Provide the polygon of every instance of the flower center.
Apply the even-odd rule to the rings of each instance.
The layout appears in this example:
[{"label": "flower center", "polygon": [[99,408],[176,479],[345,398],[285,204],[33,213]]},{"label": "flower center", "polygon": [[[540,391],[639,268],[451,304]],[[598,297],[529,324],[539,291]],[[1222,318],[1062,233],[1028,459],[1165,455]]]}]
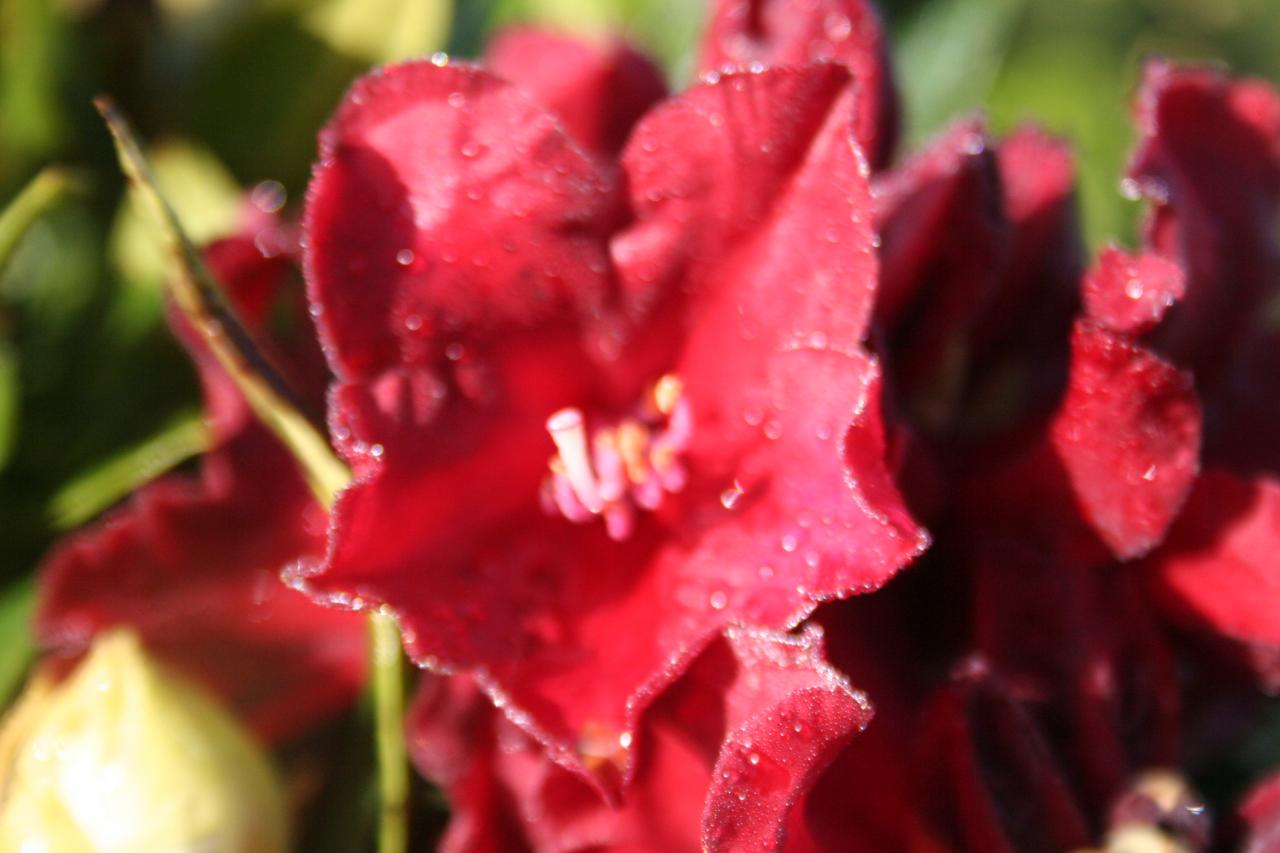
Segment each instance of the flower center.
[{"label": "flower center", "polygon": [[621,542],[633,533],[637,509],[653,511],[662,505],[665,495],[680,492],[687,482],[687,471],[680,459],[691,438],[693,423],[691,408],[684,396],[682,382],[675,376],[667,373],[650,388],[633,415],[589,432],[582,410],[571,407],[556,411],[545,424],[558,452],[549,461],[550,473],[543,482],[542,500],[545,511],[581,524],[602,516],[609,536]]}]

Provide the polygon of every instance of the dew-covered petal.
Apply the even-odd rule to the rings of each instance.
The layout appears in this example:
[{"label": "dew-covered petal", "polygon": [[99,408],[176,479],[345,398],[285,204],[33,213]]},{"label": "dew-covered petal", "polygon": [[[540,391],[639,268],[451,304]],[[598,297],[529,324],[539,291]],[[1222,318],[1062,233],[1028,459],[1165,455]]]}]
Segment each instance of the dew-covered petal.
[{"label": "dew-covered petal", "polygon": [[[472,681],[429,679],[420,690],[409,718],[410,747],[419,768],[450,795],[453,817],[445,839],[478,838],[484,820],[495,834],[501,827],[517,827],[521,843],[538,850],[610,849],[691,851],[781,848],[792,807],[836,751],[865,726],[871,712],[864,699],[822,657],[820,633],[814,628],[794,636],[735,628],[701,654],[688,671],[645,714],[642,726],[628,748],[636,752],[636,774],[612,805],[579,778],[549,760],[537,744],[484,703]],[[449,849],[477,849],[469,845],[449,845]]]},{"label": "dew-covered petal", "polygon": [[1280,483],[1269,477],[1246,479],[1212,467],[1201,476],[1165,543],[1142,563],[1158,601],[1176,618],[1239,643],[1250,653],[1256,668],[1267,686],[1280,689],[1280,565],[1276,558],[1277,539],[1280,534]]},{"label": "dew-covered petal", "polygon": [[610,282],[604,239],[613,222],[614,200],[605,174],[567,136],[554,116],[512,85],[474,67],[426,60],[383,68],[356,82],[320,138],[319,160],[308,192],[305,221],[308,291],[330,362],[340,379],[370,377],[396,366],[440,361],[463,331],[471,344],[549,320],[584,317],[604,305]]},{"label": "dew-covered petal", "polygon": [[848,67],[857,82],[858,100],[855,134],[876,169],[888,165],[898,136],[899,110],[886,39],[880,19],[868,0],[805,0],[799,3],[780,0],[717,0],[712,6],[702,40],[699,67],[705,73],[719,73],[729,68],[754,68],[776,66],[798,66],[816,62],[838,62]]},{"label": "dew-covered petal", "polygon": [[822,657],[820,633],[812,627],[797,638],[744,629],[730,629],[727,639],[738,661],[739,675],[725,702],[728,732],[715,763],[702,824],[705,850],[783,849],[788,814],[847,741],[866,726],[872,716],[870,706]]},{"label": "dew-covered petal", "polygon": [[1083,288],[1084,307],[1086,315],[1100,325],[1121,333],[1140,335],[1156,327],[1172,305],[1181,299],[1185,291],[1184,275],[1180,267],[1162,256],[1153,253],[1131,254],[1110,246],[1101,253],[1095,266],[1084,279]]},{"label": "dew-covered petal", "polygon": [[1243,470],[1280,473],[1280,396],[1274,393],[1275,377],[1280,369],[1280,336],[1273,317],[1280,284],[1280,247],[1275,236],[1280,205],[1280,97],[1270,85],[1256,80],[1232,80],[1216,69],[1181,69],[1159,61],[1148,64],[1135,109],[1142,140],[1130,166],[1130,188],[1146,197],[1152,208],[1144,231],[1148,244],[1186,270],[1186,295],[1151,336],[1152,344],[1179,366],[1193,371],[1206,409],[1206,460]]},{"label": "dew-covered petal", "polygon": [[636,121],[667,92],[660,70],[648,59],[621,40],[590,42],[531,28],[514,28],[501,31],[488,45],[483,63],[495,74],[516,84],[558,117],[571,137],[583,148],[604,158],[616,158]]},{"label": "dew-covered petal", "polygon": [[1073,335],[1071,371],[1067,393],[1051,427],[1051,442],[1068,476],[1082,514],[1118,558],[1129,559],[1142,555],[1159,543],[1181,507],[1199,471],[1200,409],[1189,378],[1138,344],[1087,322],[1079,322]]}]

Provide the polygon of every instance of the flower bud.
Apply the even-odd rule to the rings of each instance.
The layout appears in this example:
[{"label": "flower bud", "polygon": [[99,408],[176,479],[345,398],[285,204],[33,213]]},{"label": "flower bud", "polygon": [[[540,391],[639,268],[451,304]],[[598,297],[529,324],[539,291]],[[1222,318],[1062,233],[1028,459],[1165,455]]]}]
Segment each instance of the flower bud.
[{"label": "flower bud", "polygon": [[38,677],[11,712],[0,734],[0,850],[22,853],[60,853],[72,851],[200,853],[274,853],[287,850],[287,817],[282,789],[266,756],[227,713],[189,685],[149,661],[135,635],[119,630],[99,637],[89,654],[63,683],[53,687]]}]

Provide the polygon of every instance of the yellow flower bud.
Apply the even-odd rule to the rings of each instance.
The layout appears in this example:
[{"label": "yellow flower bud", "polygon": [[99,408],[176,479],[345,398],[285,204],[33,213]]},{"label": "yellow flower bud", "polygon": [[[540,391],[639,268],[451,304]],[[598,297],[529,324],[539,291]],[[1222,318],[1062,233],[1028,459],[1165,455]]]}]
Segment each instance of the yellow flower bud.
[{"label": "yellow flower bud", "polygon": [[133,633],[117,631],[99,637],[88,656],[63,683],[53,687],[38,677],[9,715],[0,734],[0,850],[21,853],[279,853],[287,849],[287,814],[282,789],[266,756],[228,714],[194,688],[150,662]]}]

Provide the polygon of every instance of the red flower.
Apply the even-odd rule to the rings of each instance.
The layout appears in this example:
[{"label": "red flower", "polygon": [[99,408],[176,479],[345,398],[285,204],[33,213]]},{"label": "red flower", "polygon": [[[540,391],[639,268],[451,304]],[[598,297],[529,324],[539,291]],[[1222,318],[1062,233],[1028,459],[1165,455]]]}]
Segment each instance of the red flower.
[{"label": "red flower", "polygon": [[[184,321],[177,319],[174,326],[195,361],[203,384],[210,441],[197,479],[173,473],[143,487],[124,506],[58,545],[41,568],[39,606],[34,626],[42,645],[54,655],[79,655],[97,633],[118,624],[133,627],[154,653],[214,690],[268,740],[288,737],[349,705],[364,678],[364,625],[358,617],[319,606],[278,580],[284,564],[322,550],[326,518],[286,450],[255,419],[234,384]],[[260,329],[294,265],[286,255],[277,255],[284,233],[272,224],[211,245],[205,255],[249,324]],[[275,350],[303,387],[319,388],[324,376],[305,328],[292,346]]]},{"label": "red flower", "polygon": [[299,577],[317,594],[389,603],[400,615],[409,652],[419,663],[465,669],[567,765],[621,766],[643,710],[727,624],[793,627],[821,600],[876,589],[923,547],[924,537],[905,513],[884,467],[876,363],[861,349],[876,277],[867,168],[852,134],[855,97],[848,73],[835,65],[724,74],[651,111],[633,131],[618,168],[587,158],[550,115],[520,91],[475,67],[421,62],[387,68],[357,83],[324,134],[306,213],[308,283],[337,382],[331,397],[332,431],[358,478],[335,505],[329,554]]}]

